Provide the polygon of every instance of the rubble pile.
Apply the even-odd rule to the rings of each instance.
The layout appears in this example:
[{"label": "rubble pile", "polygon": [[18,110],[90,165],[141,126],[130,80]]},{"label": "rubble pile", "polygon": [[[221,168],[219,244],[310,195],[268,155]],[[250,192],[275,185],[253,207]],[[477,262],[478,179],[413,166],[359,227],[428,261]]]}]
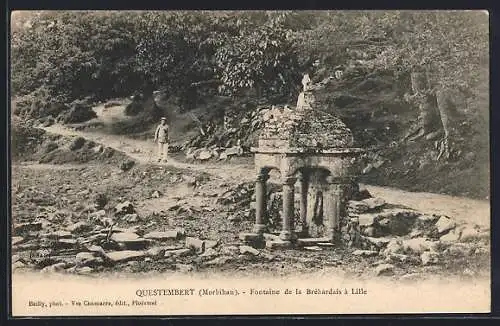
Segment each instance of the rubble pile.
[{"label": "rubble pile", "polygon": [[197,160],[224,160],[229,159],[235,156],[240,156],[248,153],[250,148],[254,142],[262,122],[260,116],[260,109],[248,110],[237,112],[226,112],[224,120],[219,123],[211,121],[201,126],[200,133],[196,136],[182,144],[180,148],[186,155],[188,159]]},{"label": "rubble pile", "polygon": [[386,264],[404,263],[427,265],[438,264],[446,258],[451,259],[457,255],[463,258],[470,255],[487,253],[489,249],[489,230],[475,226],[457,223],[447,216],[421,214],[417,211],[406,208],[393,207],[380,198],[370,198],[359,201],[349,201],[347,222],[343,227],[341,232],[344,242],[359,249],[354,252],[355,255],[377,257],[379,266],[377,274],[382,275],[389,273]]},{"label": "rubble pile", "polygon": [[146,231],[144,224],[124,228],[118,227],[116,221],[134,213],[134,206],[127,201],[117,205],[112,213],[102,210],[92,212],[88,220],[74,223],[63,223],[66,227],[62,230],[56,226],[60,223],[53,223],[47,219],[39,218],[32,222],[14,224],[12,231],[12,245],[13,259],[13,269],[34,268],[44,272],[59,272],[87,274],[122,265],[129,266],[138,263],[154,262],[164,264],[167,268],[182,271],[190,271],[200,267],[221,266],[230,262],[269,261],[274,259],[274,255],[240,244],[223,244],[218,240],[205,239],[189,236],[183,228],[159,231]]}]

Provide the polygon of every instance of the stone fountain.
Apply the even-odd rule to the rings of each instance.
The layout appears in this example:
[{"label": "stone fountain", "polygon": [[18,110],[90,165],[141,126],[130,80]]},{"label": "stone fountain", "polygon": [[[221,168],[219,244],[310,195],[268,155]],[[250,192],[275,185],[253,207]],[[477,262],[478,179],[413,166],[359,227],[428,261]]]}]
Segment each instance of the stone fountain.
[{"label": "stone fountain", "polygon": [[[274,169],[280,172],[283,189],[282,229],[278,236],[266,243],[268,247],[289,247],[299,243],[310,243],[319,242],[338,243],[340,236],[340,218],[344,211],[345,194],[356,181],[358,171],[356,162],[363,150],[353,147],[353,134],[339,118],[323,111],[315,103],[315,88],[311,83],[309,76],[305,75],[302,81],[303,89],[298,98],[296,108],[274,108],[265,113],[263,119],[265,123],[258,140],[258,147],[251,149],[255,154],[256,185],[255,189],[256,201],[256,219],[252,232],[239,234],[241,239],[250,243],[256,243],[264,239],[268,231],[267,200],[267,183],[270,171]],[[324,232],[311,239],[310,227],[314,225],[314,211],[318,201],[320,195],[323,211],[322,228]],[[295,187],[297,180],[300,197],[300,229],[296,229],[294,222]]]}]

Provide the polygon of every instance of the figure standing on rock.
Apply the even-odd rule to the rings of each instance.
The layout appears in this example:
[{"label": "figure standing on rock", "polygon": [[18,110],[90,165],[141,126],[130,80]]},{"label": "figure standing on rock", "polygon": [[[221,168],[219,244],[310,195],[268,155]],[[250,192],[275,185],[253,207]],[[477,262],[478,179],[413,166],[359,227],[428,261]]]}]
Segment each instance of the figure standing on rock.
[{"label": "figure standing on rock", "polygon": [[169,127],[166,121],[166,117],[162,117],[160,123],[156,129],[154,139],[154,141],[158,143],[158,162],[162,161],[166,162],[168,161]]}]

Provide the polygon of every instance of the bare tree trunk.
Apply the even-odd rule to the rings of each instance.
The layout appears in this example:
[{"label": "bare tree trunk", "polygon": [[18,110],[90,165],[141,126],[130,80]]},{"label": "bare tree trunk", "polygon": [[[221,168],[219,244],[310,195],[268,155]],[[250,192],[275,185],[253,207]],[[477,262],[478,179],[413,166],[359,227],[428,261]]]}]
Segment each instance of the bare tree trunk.
[{"label": "bare tree trunk", "polygon": [[430,87],[430,82],[426,73],[422,72],[418,73],[413,73],[412,83],[412,87],[415,93],[421,93],[425,94],[423,101],[419,104],[420,114],[420,121],[421,125],[424,130],[424,133],[431,132],[435,124],[435,118],[437,118],[437,113],[435,103],[435,96],[430,93],[431,85]]},{"label": "bare tree trunk", "polygon": [[444,137],[438,145],[440,151],[438,159],[442,157],[447,160],[450,156],[452,151],[452,147],[450,144],[450,140],[454,137],[452,134],[452,124],[456,123],[456,120],[459,120],[459,115],[457,109],[457,104],[456,102],[461,95],[455,94],[452,95],[452,91],[447,89],[442,89],[436,92],[436,101],[444,134]]},{"label": "bare tree trunk", "polygon": [[413,127],[414,129],[406,137],[414,140],[420,138],[436,129],[436,122],[439,120],[436,105],[436,96],[430,92],[431,87],[429,79],[426,73],[421,71],[415,71],[411,73],[411,84],[414,95],[419,97],[417,102],[419,113],[417,125]]}]

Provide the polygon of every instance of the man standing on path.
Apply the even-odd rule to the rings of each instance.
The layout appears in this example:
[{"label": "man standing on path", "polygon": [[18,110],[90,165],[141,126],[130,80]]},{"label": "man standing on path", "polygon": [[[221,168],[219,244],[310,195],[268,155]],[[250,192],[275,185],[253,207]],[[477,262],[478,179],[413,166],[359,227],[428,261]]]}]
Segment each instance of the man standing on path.
[{"label": "man standing on path", "polygon": [[154,140],[156,142],[158,142],[158,162],[161,162],[163,157],[163,161],[167,163],[168,152],[169,132],[169,128],[165,117],[163,117],[162,116],[160,125],[156,128]]}]

